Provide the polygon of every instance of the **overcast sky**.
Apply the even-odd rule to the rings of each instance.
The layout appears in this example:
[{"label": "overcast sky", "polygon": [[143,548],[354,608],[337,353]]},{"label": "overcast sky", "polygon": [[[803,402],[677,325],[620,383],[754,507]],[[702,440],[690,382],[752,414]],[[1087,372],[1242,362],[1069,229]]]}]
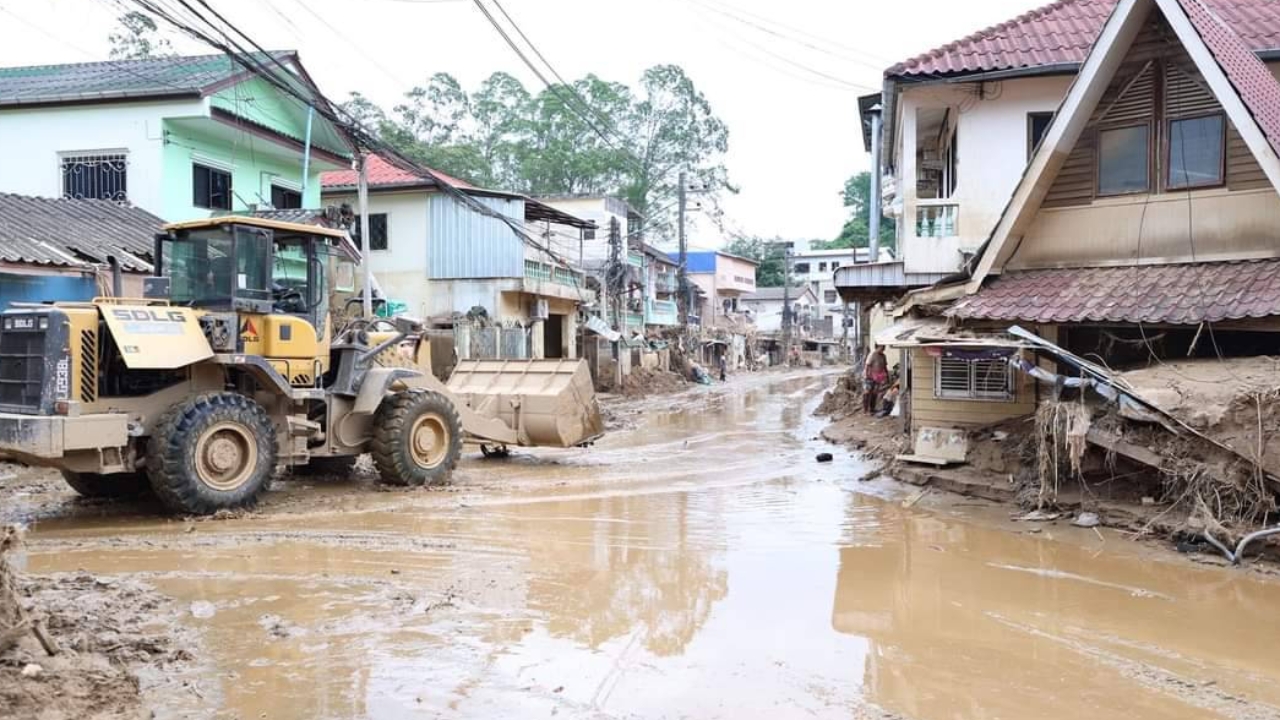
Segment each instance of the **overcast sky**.
[{"label": "overcast sky", "polygon": [[[644,68],[661,63],[681,64],[730,128],[729,173],[742,192],[723,201],[729,227],[752,234],[825,239],[836,236],[846,215],[839,194],[846,177],[869,166],[858,128],[856,97],[877,88],[884,67],[1044,4],[1035,0],[844,0],[501,0],[506,9],[562,76],[573,79],[589,72],[634,86]],[[336,100],[356,89],[389,108],[408,87],[440,71],[452,73],[470,90],[495,70],[509,71],[535,90],[539,84],[469,0],[208,0],[265,47],[296,50],[325,93]],[[119,4],[105,0],[0,0],[0,27],[5,27],[0,66],[104,60]],[[208,52],[194,42],[174,37],[175,46],[183,53]],[[705,244],[712,240],[705,227],[699,238]]]}]

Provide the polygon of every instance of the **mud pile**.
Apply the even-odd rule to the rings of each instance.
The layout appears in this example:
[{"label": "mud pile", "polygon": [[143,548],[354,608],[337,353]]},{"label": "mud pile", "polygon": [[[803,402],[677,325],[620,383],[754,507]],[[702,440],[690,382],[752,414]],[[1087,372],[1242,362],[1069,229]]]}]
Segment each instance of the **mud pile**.
[{"label": "mud pile", "polygon": [[1144,369],[1125,372],[1122,376],[1139,395],[1198,431],[1256,462],[1272,474],[1280,475],[1280,395],[1280,360],[1269,357],[1253,357],[1162,362]]},{"label": "mud pile", "polygon": [[85,573],[23,577],[15,566],[20,555],[20,535],[14,527],[0,529],[0,718],[134,718],[143,716],[139,672],[153,670],[160,674],[190,660],[191,636],[174,626],[177,614],[168,600],[143,583],[102,578]]},{"label": "mud pile", "polygon": [[838,378],[833,388],[826,392],[814,415],[828,417],[834,420],[840,420],[850,415],[861,411],[862,401],[862,392],[861,383],[857,373],[851,371]]},{"label": "mud pile", "polygon": [[624,395],[633,397],[638,396],[666,394],[682,391],[689,386],[689,382],[677,373],[654,368],[634,368],[630,374],[624,378],[622,391]]}]

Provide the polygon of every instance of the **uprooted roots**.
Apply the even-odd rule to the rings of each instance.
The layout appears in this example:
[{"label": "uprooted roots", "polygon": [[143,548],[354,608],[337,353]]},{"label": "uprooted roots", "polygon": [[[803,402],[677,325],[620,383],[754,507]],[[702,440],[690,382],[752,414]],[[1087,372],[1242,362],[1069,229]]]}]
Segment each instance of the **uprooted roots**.
[{"label": "uprooted roots", "polygon": [[1039,486],[1036,501],[1038,509],[1055,504],[1064,479],[1080,479],[1082,472],[1082,462],[1087,446],[1086,436],[1091,425],[1091,413],[1087,406],[1080,402],[1051,402],[1042,403],[1036,412],[1035,427],[1037,442],[1037,467]]},{"label": "uprooted roots", "polygon": [[[1150,470],[1160,481],[1160,501],[1165,507],[1158,518],[1184,517],[1189,529],[1209,528],[1222,537],[1236,537],[1257,528],[1277,510],[1276,497],[1259,463],[1250,461],[1189,432],[1175,433],[1156,425],[1141,425],[1125,420],[1112,411],[1098,412],[1077,401],[1041,403],[1035,417],[1036,469],[1039,487],[1034,501],[1038,508],[1051,507],[1057,502],[1059,491],[1068,481],[1082,481],[1088,433],[1092,427],[1108,435],[1121,437],[1129,444],[1148,449],[1160,457],[1161,466]],[[1103,466],[1114,471],[1116,456],[1108,450],[1103,459]],[[1265,438],[1259,438],[1258,447],[1265,445]]]}]

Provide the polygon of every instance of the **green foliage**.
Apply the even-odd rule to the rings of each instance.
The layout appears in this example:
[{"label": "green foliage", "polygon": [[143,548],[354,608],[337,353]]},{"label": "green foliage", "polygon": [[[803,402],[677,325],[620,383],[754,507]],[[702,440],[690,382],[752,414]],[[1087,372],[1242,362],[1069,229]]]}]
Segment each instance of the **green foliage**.
[{"label": "green foliage", "polygon": [[[869,208],[873,206],[871,200],[871,172],[864,171],[853,176],[846,181],[843,191],[844,206],[850,210],[850,215],[836,238],[824,243],[813,243],[814,249],[836,249],[868,247],[870,235],[869,228]],[[881,219],[880,236],[880,247],[891,249],[895,247],[896,233],[896,224],[893,218],[885,218]]]},{"label": "green foliage", "polygon": [[780,287],[784,285],[785,269],[785,251],[783,241],[779,238],[768,240],[759,237],[737,236],[725,248],[726,252],[753,260],[759,263],[756,272],[756,287]]},{"label": "green foliage", "polygon": [[478,185],[536,195],[584,194],[619,195],[648,218],[650,231],[671,225],[660,221],[674,211],[679,171],[687,171],[690,180],[711,192],[732,191],[722,160],[728,146],[728,128],[713,112],[708,101],[679,66],[661,65],[645,70],[636,89],[592,75],[574,81],[571,89],[557,85],[533,94],[509,74],[496,72],[469,93],[452,76],[442,73],[430,77],[425,85],[412,88],[389,113],[353,91],[343,109],[402,153],[432,167]]},{"label": "green foliage", "polygon": [[141,11],[130,11],[120,16],[117,20],[119,27],[107,37],[111,46],[109,57],[113,60],[141,59],[168,56],[173,54],[171,45],[167,39],[159,38],[157,25],[151,16]]}]

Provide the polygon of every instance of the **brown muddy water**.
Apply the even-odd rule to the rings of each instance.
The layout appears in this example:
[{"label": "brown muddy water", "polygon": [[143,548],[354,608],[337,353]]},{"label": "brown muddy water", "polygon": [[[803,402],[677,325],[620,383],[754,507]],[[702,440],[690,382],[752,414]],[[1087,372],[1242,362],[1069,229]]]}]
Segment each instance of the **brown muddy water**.
[{"label": "brown muddy water", "polygon": [[282,718],[964,718],[1280,718],[1280,584],[1254,573],[1203,566],[1115,535],[1054,526],[1032,535],[1007,523],[1008,510],[937,498],[904,508],[901,488],[857,481],[873,468],[838,449],[833,464],[817,465],[819,421],[809,416],[831,374],[760,375],[727,389],[699,389],[688,396],[624,406],[633,425],[587,450],[522,452],[507,462],[466,458],[452,492],[375,492],[366,477],[323,484],[282,483],[258,513],[239,519],[199,522],[160,521],[125,506],[38,521],[30,543],[30,572],[86,570],[144,580],[191,607],[189,623],[200,635],[201,668],[148,692],[157,717]]}]

